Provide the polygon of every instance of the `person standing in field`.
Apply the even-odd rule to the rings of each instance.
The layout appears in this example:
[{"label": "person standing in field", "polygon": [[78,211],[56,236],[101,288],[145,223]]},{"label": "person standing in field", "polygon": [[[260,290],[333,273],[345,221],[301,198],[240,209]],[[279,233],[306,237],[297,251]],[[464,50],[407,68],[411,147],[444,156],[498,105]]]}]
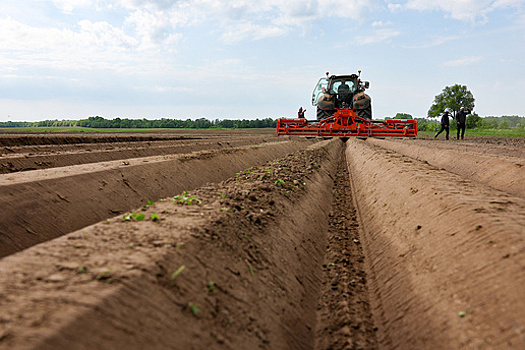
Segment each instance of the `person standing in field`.
[{"label": "person standing in field", "polygon": [[436,139],[438,135],[442,133],[445,129],[446,133],[446,140],[449,140],[449,121],[450,113],[448,107],[444,112],[441,119],[441,129],[435,134],[434,139]]},{"label": "person standing in field", "polygon": [[305,115],[306,109],[303,109],[301,106],[298,112],[298,118],[305,118],[304,113]]},{"label": "person standing in field", "polygon": [[457,138],[459,141],[460,135],[460,129],[461,131],[461,138],[463,141],[466,127],[466,119],[467,115],[465,112],[465,108],[461,107],[459,112],[456,114],[457,128]]}]

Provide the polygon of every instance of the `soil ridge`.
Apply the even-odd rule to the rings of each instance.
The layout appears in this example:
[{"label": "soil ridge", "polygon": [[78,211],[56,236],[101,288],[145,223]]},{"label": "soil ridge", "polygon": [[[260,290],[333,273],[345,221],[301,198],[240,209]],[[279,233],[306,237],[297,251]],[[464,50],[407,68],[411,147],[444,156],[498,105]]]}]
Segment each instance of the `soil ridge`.
[{"label": "soil ridge", "polygon": [[363,229],[363,243],[367,258],[371,295],[380,348],[420,349],[424,348],[443,349],[475,348],[481,349],[525,348],[525,308],[522,294],[525,278],[522,272],[525,249],[525,204],[524,200],[445,171],[376,146],[370,141],[348,140],[346,152]]}]

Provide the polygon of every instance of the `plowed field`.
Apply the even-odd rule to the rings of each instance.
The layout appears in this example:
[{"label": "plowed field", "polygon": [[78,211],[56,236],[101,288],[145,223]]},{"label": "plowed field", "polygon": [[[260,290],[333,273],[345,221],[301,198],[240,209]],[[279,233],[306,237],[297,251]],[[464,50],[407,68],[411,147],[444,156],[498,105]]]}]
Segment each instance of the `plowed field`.
[{"label": "plowed field", "polygon": [[465,141],[382,139],[333,140],[275,137],[272,131],[202,132],[172,132],[82,135],[0,134],[0,197],[2,212],[0,223],[0,349],[525,349],[525,139],[469,138]]}]

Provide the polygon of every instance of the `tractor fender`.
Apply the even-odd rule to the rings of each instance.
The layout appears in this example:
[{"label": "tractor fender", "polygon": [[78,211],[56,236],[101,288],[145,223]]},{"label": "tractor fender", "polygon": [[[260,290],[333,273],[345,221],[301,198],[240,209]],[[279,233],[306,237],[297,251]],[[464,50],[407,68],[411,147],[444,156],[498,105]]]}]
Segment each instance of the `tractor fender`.
[{"label": "tractor fender", "polygon": [[368,108],[371,104],[371,97],[363,92],[358,92],[360,93],[355,94],[353,98],[353,107],[357,109],[364,109]]},{"label": "tractor fender", "polygon": [[325,110],[333,110],[334,108],[334,102],[332,96],[328,94],[323,94],[319,99],[317,105],[318,108]]}]

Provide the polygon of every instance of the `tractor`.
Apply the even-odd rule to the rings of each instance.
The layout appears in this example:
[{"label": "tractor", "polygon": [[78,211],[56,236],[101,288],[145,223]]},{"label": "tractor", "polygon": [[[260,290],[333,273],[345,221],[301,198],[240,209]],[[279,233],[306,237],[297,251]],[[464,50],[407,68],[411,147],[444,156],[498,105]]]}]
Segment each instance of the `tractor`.
[{"label": "tractor", "polygon": [[334,75],[330,76],[328,71],[325,77],[320,78],[315,87],[312,96],[312,105],[317,108],[317,120],[321,120],[334,115],[336,109],[355,109],[357,116],[371,120],[372,116],[371,100],[370,96],[365,93],[365,89],[369,89],[369,81],[362,82],[360,78],[361,71],[358,71],[358,75],[354,74],[348,75]]},{"label": "tractor", "polygon": [[292,135],[315,136],[325,138],[337,136],[344,138],[352,136],[363,137],[417,137],[418,120],[412,119],[396,119],[372,120],[372,114],[371,97],[364,92],[369,88],[369,82],[360,80],[360,70],[359,74],[343,75],[331,75],[327,72],[325,77],[320,78],[314,89],[312,96],[312,105],[316,107],[316,120],[308,120],[304,117],[296,118],[281,118],[277,120],[277,135]]}]

